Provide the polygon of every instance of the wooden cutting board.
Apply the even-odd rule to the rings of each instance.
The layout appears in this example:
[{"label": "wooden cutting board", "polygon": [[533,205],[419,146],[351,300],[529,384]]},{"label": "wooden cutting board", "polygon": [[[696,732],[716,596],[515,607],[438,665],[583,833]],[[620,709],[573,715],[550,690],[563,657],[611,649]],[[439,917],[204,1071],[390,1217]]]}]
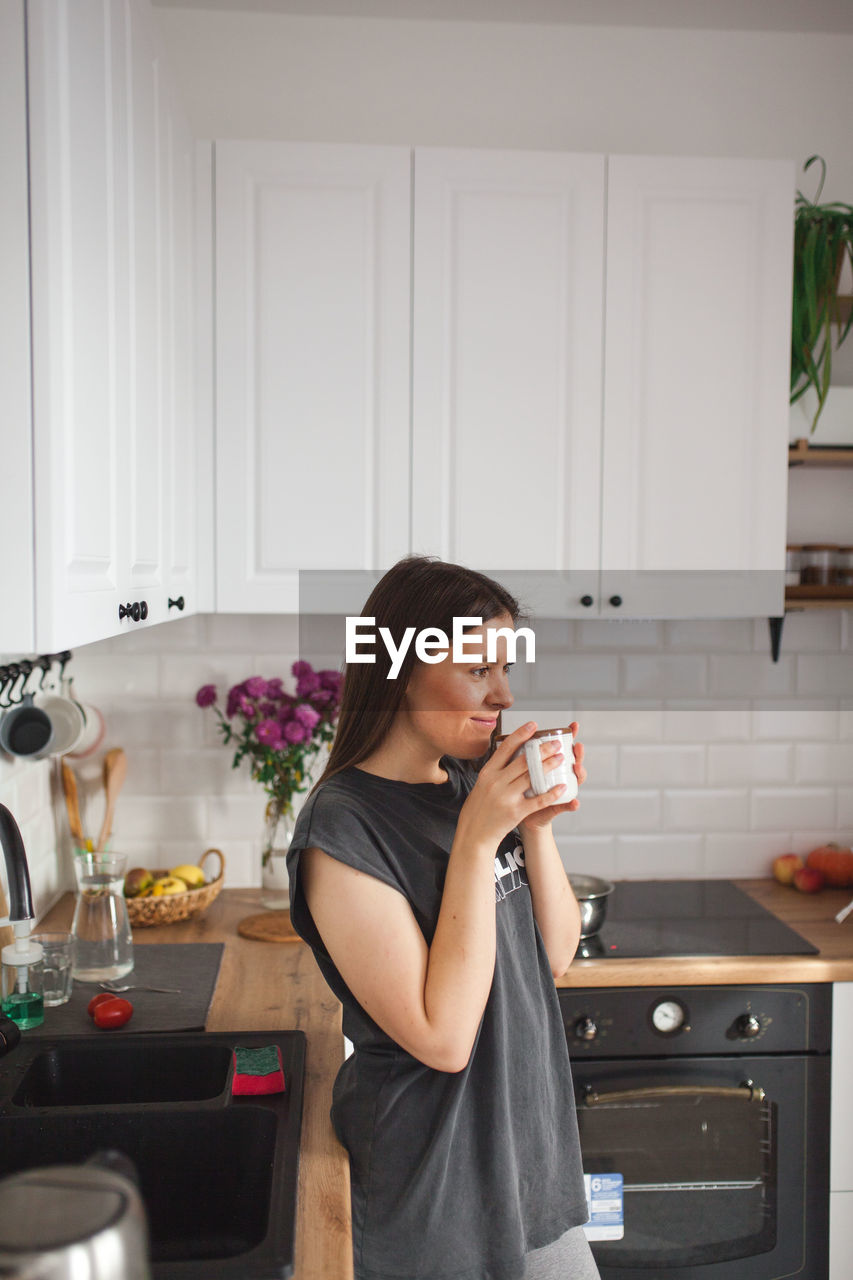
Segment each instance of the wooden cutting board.
[{"label": "wooden cutting board", "polygon": [[265,910],[265,911],[246,917],[238,923],[238,933],[242,936],[250,939],[268,942],[300,942],[300,938],[293,928],[288,910]]}]

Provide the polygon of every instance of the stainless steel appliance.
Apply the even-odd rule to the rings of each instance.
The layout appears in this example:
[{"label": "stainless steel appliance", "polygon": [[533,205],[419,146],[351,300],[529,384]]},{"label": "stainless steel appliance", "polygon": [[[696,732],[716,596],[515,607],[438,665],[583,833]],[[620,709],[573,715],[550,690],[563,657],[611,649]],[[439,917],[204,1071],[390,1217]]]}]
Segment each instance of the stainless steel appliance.
[{"label": "stainless steel appliance", "polygon": [[[779,1280],[783,1277],[827,1280],[831,988],[830,984],[744,985],[731,986],[562,989],[559,994],[573,1066],[584,1169],[589,1175],[621,1175],[624,1188],[624,1235],[591,1244],[604,1280]],[[731,954],[776,954],[816,949],[783,925],[726,882],[661,882],[662,896],[650,881],[632,888],[625,882],[616,885],[604,933],[610,940],[601,955],[642,954],[640,936],[645,930],[654,955],[727,954],[720,930],[732,940]],[[708,930],[720,903],[732,912]],[[694,938],[708,931],[708,951]],[[681,911],[676,909],[680,885],[685,886]],[[640,920],[638,905],[649,912]]]}]

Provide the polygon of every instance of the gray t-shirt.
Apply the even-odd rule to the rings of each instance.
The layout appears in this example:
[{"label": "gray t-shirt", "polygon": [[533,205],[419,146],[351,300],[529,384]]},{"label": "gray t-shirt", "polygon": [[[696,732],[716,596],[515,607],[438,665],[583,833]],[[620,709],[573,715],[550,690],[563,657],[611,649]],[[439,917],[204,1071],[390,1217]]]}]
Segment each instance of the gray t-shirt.
[{"label": "gray t-shirt", "polygon": [[573,1092],[566,1039],[550,965],[534,918],[519,836],[513,831],[501,842],[495,861],[497,940],[494,980],[468,1065],[459,1073],[444,1073],[425,1066],[384,1033],[355,1000],[323,946],[299,885],[300,852],[311,845],[391,886],[406,897],[429,945],[437,923],[448,859],[461,806],[477,777],[471,766],[445,756],[446,782],[414,784],[381,778],[354,767],[343,771],[317,789],[300,812],[288,857],[293,926],[312,947],[325,978],[343,1006],[343,1031],[355,1047],[335,1081],[331,1114],[336,1133],[351,1157],[355,1280],[521,1280],[525,1255],[587,1220]]}]

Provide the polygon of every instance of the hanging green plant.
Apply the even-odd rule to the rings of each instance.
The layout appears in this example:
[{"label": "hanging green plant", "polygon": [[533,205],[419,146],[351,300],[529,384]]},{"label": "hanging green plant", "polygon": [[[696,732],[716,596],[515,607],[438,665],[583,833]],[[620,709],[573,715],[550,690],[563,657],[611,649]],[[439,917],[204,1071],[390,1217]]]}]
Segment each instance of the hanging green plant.
[{"label": "hanging green plant", "polygon": [[840,347],[851,327],[853,308],[842,330],[838,306],[838,288],[845,257],[853,264],[853,206],[841,203],[818,204],[826,174],[826,165],[822,157],[813,154],[804,164],[804,173],[817,160],[822,167],[821,179],[813,203],[797,191],[795,206],[791,380],[790,404],[796,403],[811,386],[817,395],[817,409],[810,429],[814,432],[829,390],[832,366],[832,324],[836,323],[839,331],[836,346]]}]

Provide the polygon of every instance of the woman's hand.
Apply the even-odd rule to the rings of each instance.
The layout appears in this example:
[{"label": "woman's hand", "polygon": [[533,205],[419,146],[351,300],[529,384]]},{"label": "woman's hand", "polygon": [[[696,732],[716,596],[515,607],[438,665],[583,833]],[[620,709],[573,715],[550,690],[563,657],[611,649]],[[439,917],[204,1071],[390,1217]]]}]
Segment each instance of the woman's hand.
[{"label": "woman's hand", "polygon": [[[465,839],[488,844],[495,848],[509,831],[535,816],[568,807],[577,807],[576,800],[566,806],[558,806],[559,797],[566,788],[562,782],[541,796],[526,797],[524,793],[530,786],[528,767],[523,753],[518,759],[513,759],[514,754],[537,730],[536,722],[529,722],[506,737],[480,771],[476,782],[461,809],[457,831],[462,832]],[[563,757],[559,752],[559,745],[550,740],[542,745],[543,762]]]},{"label": "woman's hand", "polygon": [[[564,812],[576,810],[580,805],[577,797],[564,804],[553,803],[533,813],[520,823],[521,832],[540,829],[551,823],[555,817]],[[587,772],[582,763],[584,756],[584,745],[577,740],[578,722],[572,722],[568,727],[573,736],[573,769],[580,787],[587,778]],[[552,768],[557,766],[564,758],[555,742],[546,742],[544,746],[552,748],[557,747],[556,752],[543,753],[543,764],[549,759]]]}]

